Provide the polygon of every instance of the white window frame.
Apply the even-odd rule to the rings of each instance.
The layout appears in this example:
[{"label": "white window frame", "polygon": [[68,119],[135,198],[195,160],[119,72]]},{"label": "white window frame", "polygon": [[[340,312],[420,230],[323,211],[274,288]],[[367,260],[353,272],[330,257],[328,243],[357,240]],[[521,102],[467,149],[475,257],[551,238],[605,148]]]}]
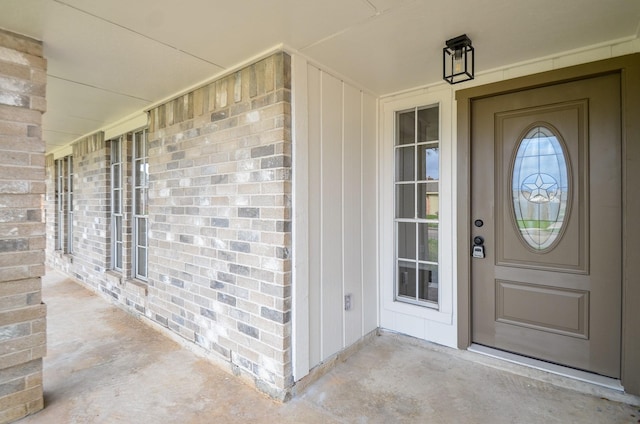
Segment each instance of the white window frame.
[{"label": "white window frame", "polygon": [[55,159],[55,173],[56,195],[56,216],[55,220],[57,225],[56,230],[55,250],[62,251],[64,246],[65,210],[64,179],[64,159]]},{"label": "white window frame", "polygon": [[[379,167],[380,205],[380,298],[381,302],[380,321],[382,327],[450,346],[455,346],[457,342],[457,330],[454,317],[455,287],[455,246],[454,171],[454,147],[452,129],[455,124],[452,120],[452,90],[448,87],[438,90],[430,91],[426,90],[381,100]],[[430,308],[397,300],[395,294],[396,250],[395,229],[395,162],[396,114],[409,109],[426,107],[438,104],[440,117],[440,182],[439,247],[439,291],[438,308]]]},{"label": "white window frame", "polygon": [[74,214],[73,193],[74,187],[73,180],[74,176],[73,163],[73,156],[70,155],[65,157],[66,169],[66,208],[67,230],[67,236],[65,253],[69,254],[73,254],[74,245],[73,244],[73,228],[74,230],[73,222]]},{"label": "white window frame", "polygon": [[[419,298],[419,290],[417,280],[413,282],[416,290],[416,298],[410,298],[400,294],[397,270],[400,262],[409,262],[414,264],[417,279],[420,265],[433,265],[437,266],[438,282],[440,271],[440,249],[438,249],[438,261],[423,260],[419,259],[419,251],[418,247],[419,237],[419,224],[438,224],[438,240],[440,236],[440,224],[439,219],[430,219],[420,218],[416,216],[402,218],[395,216],[395,210],[397,206],[397,188],[404,185],[413,187],[414,205],[414,213],[418,207],[419,200],[417,190],[418,184],[425,184],[427,180],[421,181],[417,179],[418,167],[418,147],[423,146],[430,146],[436,144],[440,149],[440,104],[433,104],[421,107],[413,107],[406,110],[396,111],[394,123],[395,130],[394,141],[394,175],[397,174],[397,154],[398,150],[412,147],[414,152],[413,159],[414,179],[399,182],[394,179],[394,258],[396,265],[396,270],[394,274],[394,295],[396,301],[410,303],[420,306],[439,309],[440,299],[440,284],[438,284],[438,302]],[[396,231],[399,223],[408,223],[415,224],[414,234],[416,243],[414,260],[398,258],[398,235]],[[436,140],[417,140],[418,132],[418,112],[427,109],[438,109],[438,136]],[[397,116],[411,112],[414,117],[414,142],[401,145],[397,144],[398,130]],[[438,200],[440,197],[440,177],[438,177]],[[439,157],[438,164],[438,174],[441,165]]]},{"label": "white window frame", "polygon": [[[133,197],[132,213],[133,219],[132,274],[137,280],[148,281],[148,214],[143,211],[138,210],[138,204],[141,202],[146,205],[148,201],[148,150],[147,129],[134,132],[133,137],[132,171]],[[144,143],[144,156],[138,157],[138,143]],[[140,273],[140,261],[145,261],[144,268],[145,274]],[[140,238],[142,223],[144,223],[144,236]],[[146,253],[143,259],[139,253],[139,249]],[[144,170],[143,174],[146,178],[140,178],[140,169]],[[140,195],[145,197],[139,200]]]},{"label": "white window frame", "polygon": [[[124,264],[124,204],[124,189],[123,168],[124,164],[123,153],[123,136],[111,140],[111,162],[110,166],[111,180],[111,256],[112,260],[111,267],[114,271],[122,272]],[[116,181],[119,181],[119,186],[116,186]],[[120,224],[118,232],[118,220]],[[119,204],[119,208],[115,207]]]}]

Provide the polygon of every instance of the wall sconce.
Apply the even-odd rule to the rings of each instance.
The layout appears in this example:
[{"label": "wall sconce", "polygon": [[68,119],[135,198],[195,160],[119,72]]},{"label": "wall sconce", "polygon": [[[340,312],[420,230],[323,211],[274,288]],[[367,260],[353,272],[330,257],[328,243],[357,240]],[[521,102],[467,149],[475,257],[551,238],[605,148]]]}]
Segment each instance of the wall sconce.
[{"label": "wall sconce", "polygon": [[455,84],[469,80],[474,79],[474,50],[470,39],[465,34],[446,41],[446,46],[443,50],[443,79],[451,84]]}]

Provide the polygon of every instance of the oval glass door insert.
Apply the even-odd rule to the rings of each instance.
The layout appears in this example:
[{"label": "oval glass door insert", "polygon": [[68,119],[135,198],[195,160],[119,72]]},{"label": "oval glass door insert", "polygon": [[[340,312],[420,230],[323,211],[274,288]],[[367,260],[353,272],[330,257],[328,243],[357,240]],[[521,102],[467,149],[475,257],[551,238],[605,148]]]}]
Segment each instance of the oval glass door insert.
[{"label": "oval glass door insert", "polygon": [[539,124],[530,130],[519,143],[513,164],[511,181],[513,197],[513,206],[515,222],[521,236],[528,246],[539,252],[550,250],[559,239],[566,218],[570,196],[568,160],[559,137],[549,128]]}]

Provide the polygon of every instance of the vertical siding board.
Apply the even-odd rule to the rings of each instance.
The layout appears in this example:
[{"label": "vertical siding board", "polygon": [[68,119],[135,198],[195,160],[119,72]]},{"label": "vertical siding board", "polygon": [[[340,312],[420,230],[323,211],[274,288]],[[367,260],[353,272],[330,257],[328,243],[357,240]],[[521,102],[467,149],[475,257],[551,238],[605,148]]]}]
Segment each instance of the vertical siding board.
[{"label": "vertical siding board", "polygon": [[[309,64],[307,68],[308,108],[308,143],[309,249],[308,256],[309,280],[309,366],[313,368],[336,353],[358,341],[361,337],[377,328],[378,319],[377,238],[377,156],[376,149],[377,103],[375,98]],[[344,296],[347,292],[352,295],[352,310],[344,311]]]},{"label": "vertical siding board", "polygon": [[377,205],[377,172],[376,168],[377,158],[376,151],[377,147],[376,138],[376,101],[374,97],[365,93],[363,99],[362,180],[362,241],[363,297],[362,301],[363,309],[363,332],[366,334],[378,327],[378,291],[377,280],[378,266],[377,259],[378,255],[377,248],[377,219],[376,215]]},{"label": "vertical siding board", "polygon": [[361,148],[362,130],[361,107],[361,92],[350,85],[344,84],[344,133],[343,148],[344,156],[343,160],[344,190],[343,201],[344,231],[343,235],[344,255],[344,293],[352,295],[352,308],[344,312],[345,346],[351,345],[362,337],[362,301],[361,248]]},{"label": "vertical siding board", "polygon": [[323,318],[322,339],[323,357],[327,357],[338,352],[343,348],[342,267],[343,256],[342,247],[342,171],[341,167],[342,139],[342,84],[338,79],[322,72],[322,151],[321,155],[322,177],[322,209],[322,314]]},{"label": "vertical siding board", "polygon": [[320,71],[312,66],[308,66],[308,124],[309,128],[308,149],[309,160],[308,167],[309,188],[308,192],[309,200],[309,325],[309,363],[310,367],[316,366],[324,359],[321,354],[321,321],[322,317],[321,308],[321,215],[321,165],[319,160],[321,153],[321,112],[320,108],[321,100]]}]

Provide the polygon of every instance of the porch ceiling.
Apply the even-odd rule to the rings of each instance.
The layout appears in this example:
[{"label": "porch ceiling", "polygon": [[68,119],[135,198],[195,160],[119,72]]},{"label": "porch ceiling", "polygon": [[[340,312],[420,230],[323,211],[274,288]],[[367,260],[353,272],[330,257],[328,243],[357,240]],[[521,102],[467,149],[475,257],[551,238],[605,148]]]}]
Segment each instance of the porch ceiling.
[{"label": "porch ceiling", "polygon": [[640,20],[640,2],[629,0],[544,0],[528,1],[496,0],[454,0],[437,2],[426,0],[118,0],[101,1],[80,0],[1,0],[0,5],[0,28],[42,40],[48,64],[47,109],[43,122],[43,136],[50,151],[138,111],[155,102],[220,73],[279,44],[292,48],[380,95],[439,81],[441,77],[441,49],[447,39],[467,32],[477,50],[476,72],[613,40],[637,37]]}]

